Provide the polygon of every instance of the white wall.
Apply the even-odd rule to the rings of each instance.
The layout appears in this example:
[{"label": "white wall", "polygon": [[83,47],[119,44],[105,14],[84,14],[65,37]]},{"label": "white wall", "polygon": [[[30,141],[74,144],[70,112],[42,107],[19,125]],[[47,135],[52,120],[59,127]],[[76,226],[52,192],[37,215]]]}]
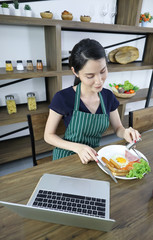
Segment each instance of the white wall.
[{"label": "white wall", "polygon": [[[12,60],[14,68],[16,65],[16,60],[22,59],[25,66],[27,59],[32,59],[36,66],[36,59],[42,59],[44,65],[46,65],[45,44],[43,28],[39,27],[13,26],[0,25],[0,68],[5,66],[5,60]],[[40,17],[40,12],[49,10],[53,12],[54,16],[53,19],[61,19],[61,11],[67,10],[73,13],[74,20],[79,21],[80,15],[90,15],[93,22],[103,22],[103,20],[107,23],[111,23],[110,9],[115,6],[116,0],[111,0],[107,1],[109,4],[109,11],[105,19],[103,19],[101,13],[105,0],[86,0],[82,1],[68,0],[54,0],[50,1],[42,1],[27,3],[32,7],[33,17]],[[75,33],[64,31],[66,32],[62,32],[62,57],[68,56],[68,51],[71,50],[75,43],[86,37],[94,38],[101,42],[104,47],[114,43],[130,39],[136,37],[136,35],[123,35],[111,34],[85,33],[73,32]],[[5,105],[5,95],[10,94],[15,94],[18,104],[21,103],[26,102],[26,92],[32,91],[36,92],[37,101],[42,101],[46,99],[45,92],[45,82],[43,78],[33,79],[31,81],[25,82],[0,89],[0,106]],[[109,83],[115,82],[118,83],[128,80],[141,88],[148,87],[150,82],[151,70],[136,71],[113,73],[109,73],[108,78],[104,87],[109,87]],[[153,15],[153,1],[149,0],[143,0],[142,12],[150,11],[151,15]],[[139,40],[139,41],[130,43],[130,45],[138,47],[140,54],[140,60],[143,53],[144,40]],[[73,84],[74,76],[64,76],[62,83],[64,88]],[[127,104],[126,110],[126,114],[131,110],[137,108],[141,108],[144,103],[140,102],[141,103]],[[6,126],[0,127],[0,132],[2,134],[12,129],[18,128],[18,124],[13,124],[10,126]],[[21,3],[20,8],[23,16],[25,11],[23,10],[25,3]],[[10,11],[13,16],[14,10],[12,5],[10,5]],[[0,85],[9,81],[5,80],[0,82]],[[25,125],[28,123],[20,123],[20,127]],[[153,22],[148,25],[153,28]]]}]

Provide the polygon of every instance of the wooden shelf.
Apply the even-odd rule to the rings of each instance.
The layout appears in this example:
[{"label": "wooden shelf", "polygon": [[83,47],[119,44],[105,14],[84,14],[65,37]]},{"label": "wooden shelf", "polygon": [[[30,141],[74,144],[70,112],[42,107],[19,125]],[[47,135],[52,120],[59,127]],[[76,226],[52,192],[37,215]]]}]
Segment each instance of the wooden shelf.
[{"label": "wooden shelf", "polygon": [[97,32],[95,31],[102,32],[108,32],[127,33],[140,34],[153,33],[153,28],[148,28],[136,26],[132,26],[115,24],[107,24],[97,23],[89,22],[91,23],[86,22],[76,21],[58,20],[54,20],[37,18],[32,18],[20,16],[4,15],[0,15],[0,24],[9,25],[36,26],[52,26],[56,27],[57,26],[63,30],[69,30],[73,31],[77,30],[86,31],[90,31]]},{"label": "wooden shelf", "polygon": [[[108,64],[108,71],[110,72],[114,72],[129,71],[146,70],[148,70],[153,69],[153,63],[136,62],[132,62],[134,63],[123,64],[109,63]],[[72,72],[70,68],[67,63],[67,65],[63,65],[62,68],[62,75],[72,75]]]},{"label": "wooden shelf", "polygon": [[0,80],[13,79],[18,79],[31,78],[48,77],[56,76],[57,74],[57,72],[56,71],[52,71],[49,67],[44,67],[42,71],[35,68],[34,69],[33,71],[28,71],[25,69],[24,71],[20,71],[16,70],[16,67],[13,72],[6,72],[5,68],[0,68]]},{"label": "wooden shelf", "polygon": [[38,101],[37,106],[37,110],[35,111],[29,111],[26,104],[17,105],[17,113],[8,115],[10,114],[7,113],[7,109],[6,107],[2,107],[0,108],[1,112],[0,122],[0,126],[7,125],[15,123],[23,122],[27,121],[27,114],[32,114],[45,112],[49,111],[48,105],[50,104],[47,102],[43,102],[39,103]]},{"label": "wooden shelf", "polygon": [[[132,102],[143,101],[141,100],[146,100],[147,95],[148,91],[148,90],[146,87],[145,89],[141,89],[137,91],[136,95],[131,98],[124,99],[122,98],[118,98],[117,96],[117,98],[120,103],[120,105],[125,104]],[[153,98],[153,94],[152,92],[151,98]]]}]

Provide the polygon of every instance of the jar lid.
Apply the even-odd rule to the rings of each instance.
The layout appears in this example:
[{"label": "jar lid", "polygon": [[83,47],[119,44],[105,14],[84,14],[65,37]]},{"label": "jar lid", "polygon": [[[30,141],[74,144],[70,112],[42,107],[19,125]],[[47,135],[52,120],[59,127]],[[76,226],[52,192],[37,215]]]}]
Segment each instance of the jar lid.
[{"label": "jar lid", "polygon": [[32,63],[32,60],[27,60],[27,63]]},{"label": "jar lid", "polygon": [[7,100],[14,100],[14,96],[12,95],[6,95],[5,98]]},{"label": "jar lid", "polygon": [[35,93],[33,92],[28,92],[27,95],[27,97],[31,97],[35,96]]},{"label": "jar lid", "polygon": [[17,63],[22,63],[22,60],[17,60]]},{"label": "jar lid", "polygon": [[11,63],[11,61],[9,60],[4,61],[7,63]]},{"label": "jar lid", "polygon": [[42,60],[37,60],[37,62],[42,62]]}]

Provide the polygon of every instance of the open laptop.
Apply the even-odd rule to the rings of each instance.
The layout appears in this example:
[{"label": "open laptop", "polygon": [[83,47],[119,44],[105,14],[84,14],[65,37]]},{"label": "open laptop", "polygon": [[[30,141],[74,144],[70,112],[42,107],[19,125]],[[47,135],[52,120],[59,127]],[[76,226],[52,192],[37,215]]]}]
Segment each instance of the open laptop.
[{"label": "open laptop", "polygon": [[110,183],[105,181],[101,181],[88,179],[78,178],[52,174],[44,174],[40,179],[34,191],[27,204],[27,205],[18,204],[0,201],[0,204],[7,207],[15,212],[21,216],[26,218],[49,222],[54,223],[80,227],[91,229],[94,229],[102,231],[110,231],[112,228],[115,221],[116,220],[110,219]]}]

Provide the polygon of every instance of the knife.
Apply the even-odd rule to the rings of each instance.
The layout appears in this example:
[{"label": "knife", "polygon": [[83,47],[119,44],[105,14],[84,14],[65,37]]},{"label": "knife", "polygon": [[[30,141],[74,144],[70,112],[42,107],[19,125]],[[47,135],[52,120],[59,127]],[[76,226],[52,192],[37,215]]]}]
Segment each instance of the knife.
[{"label": "knife", "polygon": [[118,183],[117,179],[116,179],[112,173],[108,168],[109,167],[106,167],[97,157],[97,161],[96,162],[101,165],[101,167],[105,170],[108,175],[110,175],[110,177],[116,182],[114,183]]}]

